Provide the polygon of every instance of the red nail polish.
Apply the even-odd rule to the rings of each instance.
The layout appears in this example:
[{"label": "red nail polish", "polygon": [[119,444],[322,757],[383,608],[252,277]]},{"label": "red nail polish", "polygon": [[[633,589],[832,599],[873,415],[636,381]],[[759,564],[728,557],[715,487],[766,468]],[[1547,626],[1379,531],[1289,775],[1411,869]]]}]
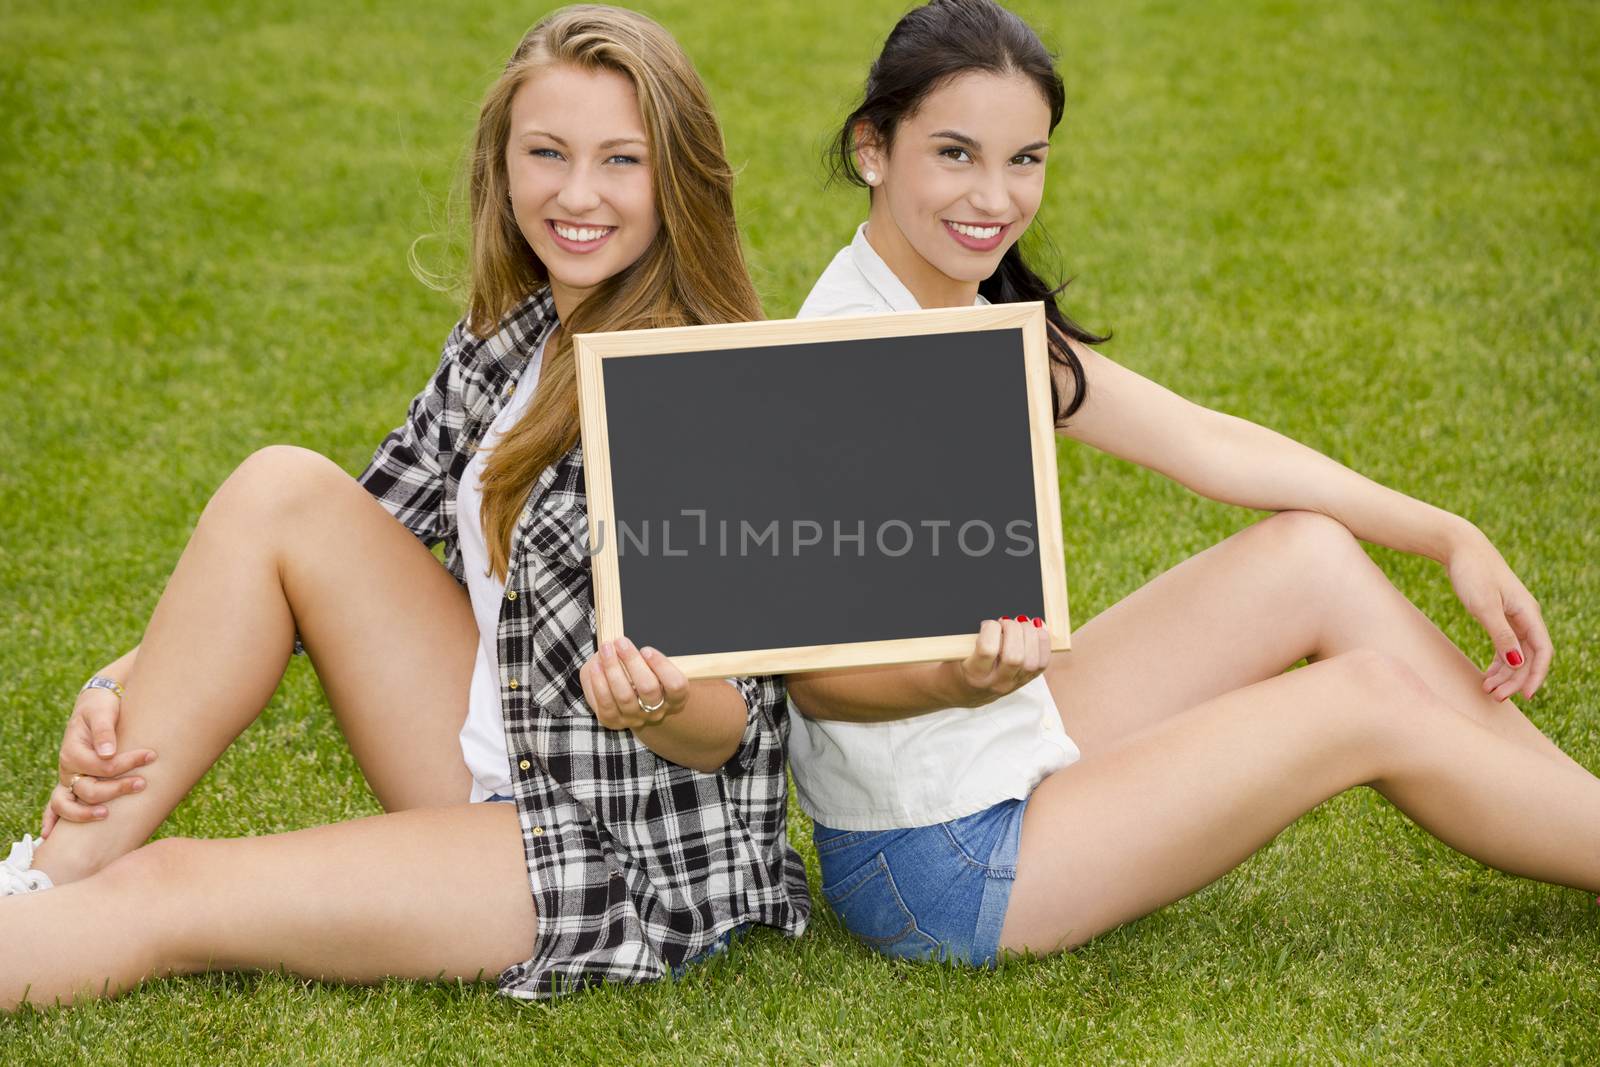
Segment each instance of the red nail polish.
[{"label": "red nail polish", "polygon": [[1022,623],[1026,623],[1029,621],[1029,617],[1025,615],[1019,615],[1015,617],[1015,621]]},{"label": "red nail polish", "polygon": [[1044,624],[1042,618],[1034,618],[1033,623],[1036,628],[1042,628]]},{"label": "red nail polish", "polygon": [[1507,662],[1513,667],[1520,667],[1523,662],[1522,654],[1517,649],[1512,649],[1507,653],[1506,658]]}]

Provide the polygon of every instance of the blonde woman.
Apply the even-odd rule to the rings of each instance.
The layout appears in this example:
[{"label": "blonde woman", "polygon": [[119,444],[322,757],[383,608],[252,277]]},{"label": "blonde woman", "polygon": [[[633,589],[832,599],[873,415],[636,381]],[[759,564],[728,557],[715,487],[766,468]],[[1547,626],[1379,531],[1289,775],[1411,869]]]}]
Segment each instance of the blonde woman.
[{"label": "blonde woman", "polygon": [[[497,977],[501,993],[539,998],[589,980],[651,980],[719,949],[735,931],[761,923],[798,936],[809,914],[803,868],[786,841],[783,688],[770,677],[687,682],[667,657],[623,639],[596,649],[571,336],[576,332],[757,319],[761,309],[743,263],[721,137],[699,78],[673,38],[648,18],[612,7],[582,6],[555,11],[527,33],[482,106],[470,176],[472,244],[469,310],[447,339],[439,368],[358,481],[313,452],[273,447],[249,457],[210,500],[137,648],[96,675],[68,726],[42,844],[26,835],[0,867],[0,1010],[121,991],[155,975],[272,967],[333,981]],[[299,634],[364,774],[387,814],[285,834],[232,840],[146,839],[271,696]],[[427,546],[445,545],[443,568]]]}]

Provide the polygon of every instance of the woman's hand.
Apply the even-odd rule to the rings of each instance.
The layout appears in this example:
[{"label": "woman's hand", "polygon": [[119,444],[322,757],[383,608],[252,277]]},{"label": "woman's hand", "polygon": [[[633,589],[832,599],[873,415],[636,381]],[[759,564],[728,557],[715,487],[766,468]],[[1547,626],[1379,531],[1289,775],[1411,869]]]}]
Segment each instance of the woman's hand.
[{"label": "woman's hand", "polygon": [[684,708],[689,698],[689,683],[679,669],[664,655],[652,648],[638,649],[624,636],[613,642],[605,642],[580,670],[579,675],[587,702],[601,724],[610,729],[618,730],[658,724]]},{"label": "woman's hand", "polygon": [[974,651],[967,659],[945,664],[953,673],[958,696],[956,706],[979,707],[1020,688],[1040,675],[1051,661],[1050,634],[1042,619],[1019,616],[982,622]]},{"label": "woman's hand", "polygon": [[1446,562],[1447,573],[1460,600],[1488,633],[1495,646],[1495,658],[1485,673],[1482,688],[1500,701],[1519,691],[1526,697],[1532,697],[1546,677],[1554,651],[1538,604],[1483,533],[1474,529],[1454,546]]},{"label": "woman's hand", "polygon": [[58,779],[43,814],[40,838],[47,838],[58,821],[88,822],[107,817],[106,804],[114,798],[144,789],[144,779],[128,773],[155,760],[154,750],[140,749],[117,753],[116,729],[120,711],[120,698],[107,689],[90,689],[80,693],[64,734],[58,761]]}]

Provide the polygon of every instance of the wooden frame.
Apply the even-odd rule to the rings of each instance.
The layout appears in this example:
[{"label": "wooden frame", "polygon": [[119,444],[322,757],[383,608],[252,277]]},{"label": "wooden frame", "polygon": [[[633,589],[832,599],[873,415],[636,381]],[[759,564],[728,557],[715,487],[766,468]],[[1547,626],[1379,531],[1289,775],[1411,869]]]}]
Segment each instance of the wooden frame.
[{"label": "wooden frame", "polygon": [[[624,631],[616,537],[593,547],[598,530],[616,529],[602,361],[634,356],[1001,329],[1020,329],[1023,343],[1043,600],[1053,651],[1071,648],[1049,367],[1043,304],[1032,302],[866,315],[784,320],[583,334],[574,337],[589,523],[591,562],[598,642],[617,639]],[[967,633],[893,640],[676,656],[672,660],[690,678],[789,673],[818,669],[959,659],[972,654],[976,635]]]}]

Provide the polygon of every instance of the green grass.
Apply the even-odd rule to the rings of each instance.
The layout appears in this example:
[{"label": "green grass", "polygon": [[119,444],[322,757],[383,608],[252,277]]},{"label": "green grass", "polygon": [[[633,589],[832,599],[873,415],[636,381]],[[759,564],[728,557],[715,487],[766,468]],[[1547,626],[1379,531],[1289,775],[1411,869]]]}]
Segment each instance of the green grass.
[{"label": "green grass", "polygon": [[[1600,312],[1600,12],[1585,2],[1066,3],[1018,2],[1063,54],[1070,96],[1042,213],[1076,281],[1069,306],[1086,325],[1117,331],[1106,353],[1197,400],[1277,428],[1386,483],[1466,515],[1487,531],[1542,602],[1559,654],[1549,684],[1527,710],[1576,759],[1600,768],[1600,573]],[[255,447],[286,440],[321,450],[354,472],[432,368],[457,308],[408,274],[407,245],[435,226],[482,90],[537,9],[500,4],[100,3],[0,1],[0,350],[5,375],[0,483],[0,819],[7,840],[36,825],[63,719],[82,677],[135,641],[201,506],[230,469]],[[551,1006],[512,1003],[479,986],[328,987],[271,974],[167,981],[82,1010],[0,1020],[0,1063],[160,1061],[660,1061],[1600,1062],[1600,912],[1585,895],[1502,876],[1448,851],[1367,790],[1323,804],[1220,883],[1072,954],[993,975],[890,964],[855,946],[822,907],[802,942],[758,933],[676,985],[592,991]],[[787,316],[864,210],[861,195],[821,189],[817,149],[852,98],[900,0],[815,0],[801,5],[678,0],[647,5],[687,46],[710,84],[740,177],[740,217],[769,314]],[[161,832],[211,836],[286,830],[377,811],[305,665],[295,664],[277,697]],[[1080,622],[1255,516],[1198,499],[1155,476],[1072,444],[1060,449],[1074,616]],[[1376,552],[1393,579],[1475,657],[1489,649],[1431,562]],[[792,838],[811,858],[802,816]]]}]

